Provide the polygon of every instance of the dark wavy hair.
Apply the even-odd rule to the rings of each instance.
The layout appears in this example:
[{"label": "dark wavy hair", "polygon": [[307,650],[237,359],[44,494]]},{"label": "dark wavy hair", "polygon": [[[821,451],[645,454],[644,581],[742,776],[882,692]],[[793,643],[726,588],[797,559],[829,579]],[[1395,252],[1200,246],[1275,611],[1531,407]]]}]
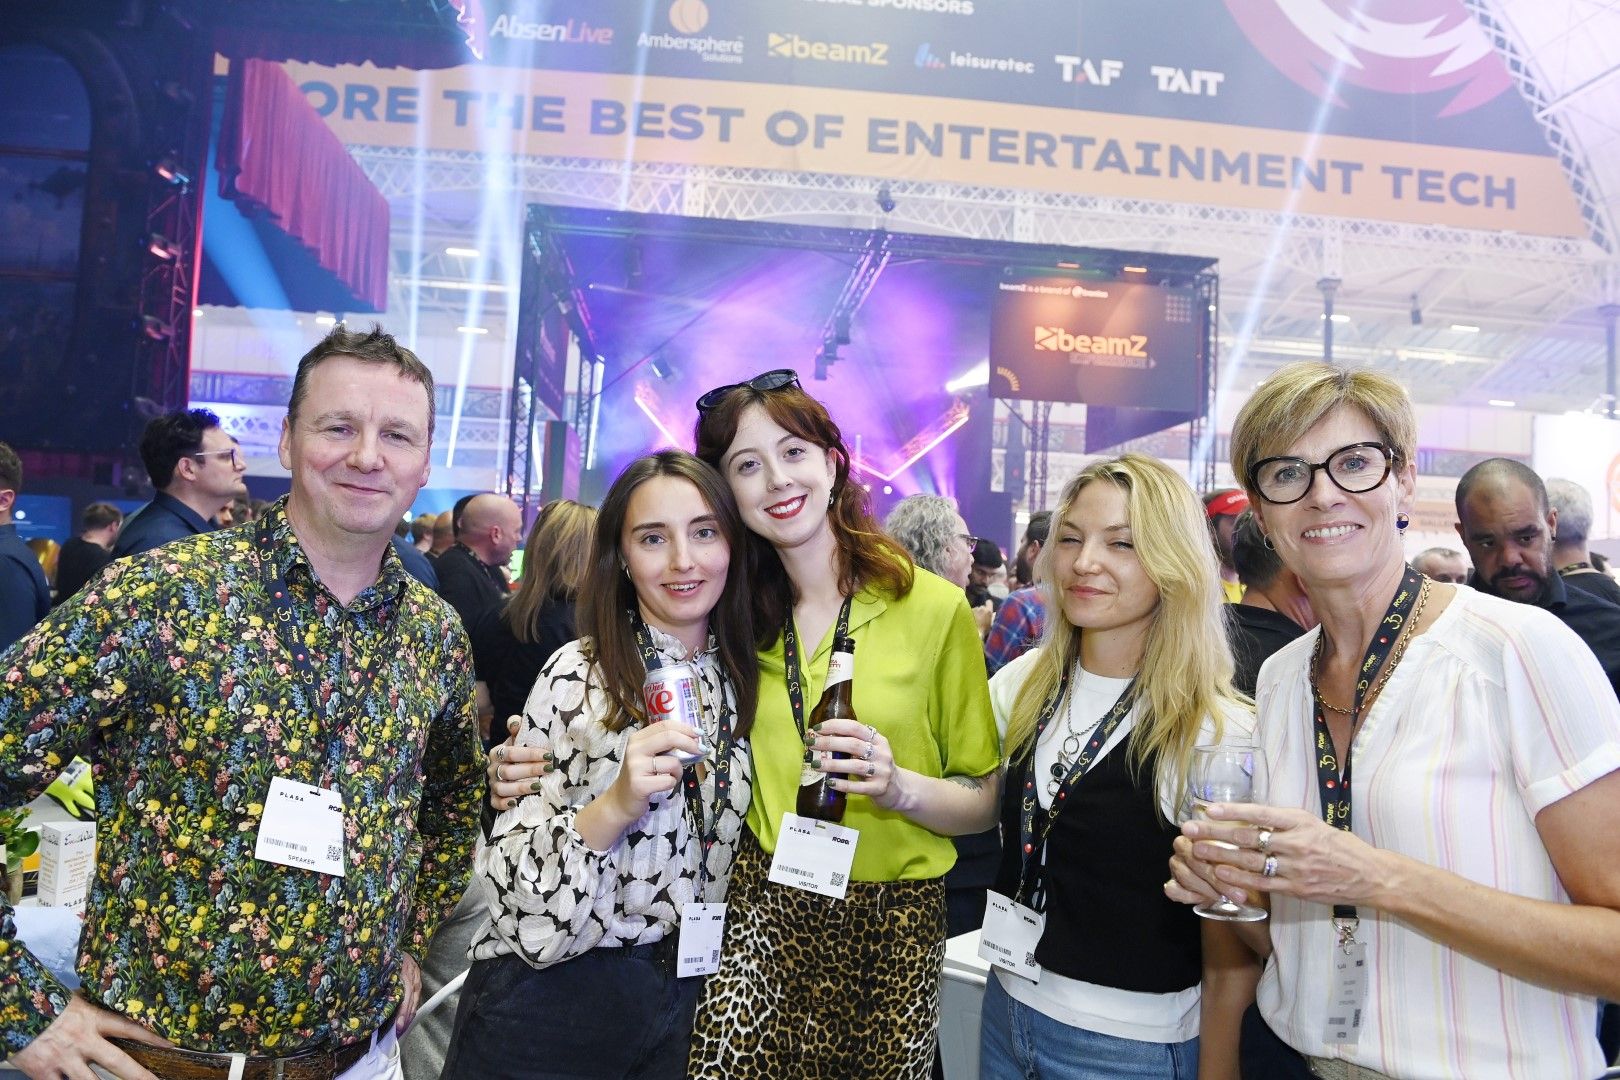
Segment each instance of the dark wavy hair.
[{"label": "dark wavy hair", "polygon": [[197,408],[172,412],[153,419],[145,427],[139,445],[139,452],[153,487],[160,491],[170,486],[179,460],[200,451],[205,431],[221,426],[219,417],[210,410]]},{"label": "dark wavy hair", "polygon": [[[723,474],[722,461],[736,435],[743,411],[758,404],[778,425],[795,436],[821,448],[834,459],[833,501],[828,513],[837,549],[837,572],[840,591],[847,596],[870,586],[896,600],[910,592],[914,577],[914,563],[904,548],[884,532],[872,513],[866,489],[850,480],[850,455],[838,427],[824,406],[797,385],[765,391],[742,384],[730,390],[714,407],[700,412],[695,431],[696,455]],[[753,616],[761,650],[774,645],[797,598],[778,554],[766,540],[749,530],[747,550],[750,576],[753,582]]]},{"label": "dark wavy hair", "polygon": [[708,623],[716,641],[720,665],[731,681],[738,707],[733,730],[739,739],[747,734],[757,706],[759,671],[755,650],[747,559],[741,558],[748,535],[730,488],[715,470],[684,450],[662,450],[634,460],[613,481],[596,516],[589,566],[579,592],[577,625],[615,713],[603,723],[612,732],[645,722],[642,688],[645,671],[628,613],[637,609],[638,597],[623,565],[620,546],[632,495],[642,484],[660,475],[686,480],[699,490],[732,554],[726,582]]}]

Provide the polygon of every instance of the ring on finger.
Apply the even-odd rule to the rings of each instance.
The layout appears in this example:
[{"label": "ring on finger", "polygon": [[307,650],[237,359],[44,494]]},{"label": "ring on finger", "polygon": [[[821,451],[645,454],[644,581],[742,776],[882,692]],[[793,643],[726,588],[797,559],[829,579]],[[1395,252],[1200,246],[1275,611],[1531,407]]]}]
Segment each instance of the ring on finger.
[{"label": "ring on finger", "polygon": [[1267,852],[1271,844],[1273,834],[1271,829],[1263,827],[1258,831],[1257,838],[1257,850],[1263,853]]},{"label": "ring on finger", "polygon": [[866,775],[869,779],[874,776],[877,768],[875,762],[869,762],[866,769]]},{"label": "ring on finger", "polygon": [[1262,869],[1262,876],[1269,878],[1273,878],[1277,876],[1278,870],[1278,858],[1274,855],[1267,855]]},{"label": "ring on finger", "polygon": [[877,733],[875,726],[871,725],[867,725],[867,741],[869,744],[875,741]]},{"label": "ring on finger", "polygon": [[868,741],[862,754],[863,760],[869,761],[871,760],[876,746]]},{"label": "ring on finger", "polygon": [[503,771],[503,767],[501,764],[497,764],[495,768],[495,775],[497,782],[505,782],[506,778]]}]

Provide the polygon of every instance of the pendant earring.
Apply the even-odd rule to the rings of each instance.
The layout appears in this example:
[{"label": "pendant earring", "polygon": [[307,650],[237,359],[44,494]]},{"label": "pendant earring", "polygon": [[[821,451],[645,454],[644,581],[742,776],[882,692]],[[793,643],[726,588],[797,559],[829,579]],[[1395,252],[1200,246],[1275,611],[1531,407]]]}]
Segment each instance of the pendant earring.
[{"label": "pendant earring", "polygon": [[1408,515],[1404,513],[1397,513],[1395,521],[1397,531],[1404,532],[1410,523],[1410,519]]}]

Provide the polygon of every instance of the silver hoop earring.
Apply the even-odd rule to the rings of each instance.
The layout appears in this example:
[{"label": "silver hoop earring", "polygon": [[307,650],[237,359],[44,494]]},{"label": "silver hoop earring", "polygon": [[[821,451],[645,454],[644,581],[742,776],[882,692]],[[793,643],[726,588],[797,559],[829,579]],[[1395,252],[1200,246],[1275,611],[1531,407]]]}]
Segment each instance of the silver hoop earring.
[{"label": "silver hoop earring", "polygon": [[1268,550],[1274,551],[1275,549],[1273,543],[1268,534],[1262,534],[1262,542],[1264,547]]}]

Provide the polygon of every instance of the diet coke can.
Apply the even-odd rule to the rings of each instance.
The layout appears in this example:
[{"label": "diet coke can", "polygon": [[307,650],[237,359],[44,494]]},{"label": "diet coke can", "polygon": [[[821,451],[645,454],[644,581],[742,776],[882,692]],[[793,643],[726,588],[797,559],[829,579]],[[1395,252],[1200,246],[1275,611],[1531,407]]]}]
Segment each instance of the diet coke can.
[{"label": "diet coke can", "polygon": [[699,675],[695,667],[688,663],[677,663],[649,670],[644,681],[643,691],[648,723],[667,722],[679,724],[689,728],[699,741],[701,749],[698,753],[674,751],[673,755],[684,765],[690,765],[712,755],[712,747],[702,728],[702,695]]}]

